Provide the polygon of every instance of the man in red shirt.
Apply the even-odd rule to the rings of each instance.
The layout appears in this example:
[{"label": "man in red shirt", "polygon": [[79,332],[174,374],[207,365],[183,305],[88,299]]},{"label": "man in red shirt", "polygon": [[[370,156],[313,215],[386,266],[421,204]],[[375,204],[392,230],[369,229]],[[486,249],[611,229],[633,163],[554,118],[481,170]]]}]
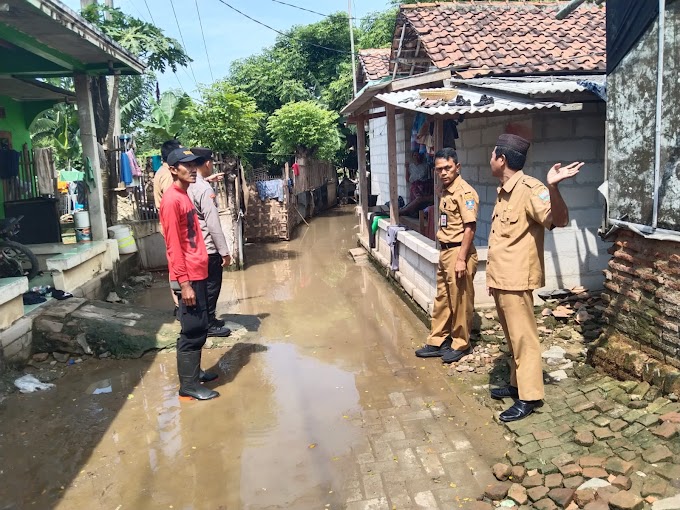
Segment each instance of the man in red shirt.
[{"label": "man in red shirt", "polygon": [[160,217],[165,238],[171,285],[179,295],[179,317],[181,329],[177,345],[177,361],[180,384],[179,395],[190,397],[200,400],[207,400],[220,396],[217,392],[204,387],[200,383],[216,379],[217,375],[200,371],[201,349],[206,342],[209,324],[207,286],[208,270],[208,257],[196,210],[187,193],[190,184],[195,182],[198,167],[203,164],[204,158],[196,155],[186,148],[179,148],[170,153],[167,162],[173,178],[173,185],[168,188],[163,195],[160,206]]}]

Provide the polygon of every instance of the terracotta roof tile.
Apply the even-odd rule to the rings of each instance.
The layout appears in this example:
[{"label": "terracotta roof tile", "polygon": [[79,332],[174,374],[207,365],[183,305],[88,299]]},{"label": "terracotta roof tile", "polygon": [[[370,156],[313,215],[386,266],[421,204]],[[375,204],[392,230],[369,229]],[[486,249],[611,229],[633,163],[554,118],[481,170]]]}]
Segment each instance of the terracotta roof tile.
[{"label": "terracotta roof tile", "polygon": [[389,62],[391,50],[389,47],[384,49],[367,49],[359,50],[358,54],[361,65],[366,76],[367,81],[377,80],[389,75]]},{"label": "terracotta roof tile", "polygon": [[424,50],[438,68],[451,66],[469,67],[468,75],[483,74],[516,74],[548,72],[589,71],[604,71],[606,62],[605,9],[595,6],[583,7],[564,20],[557,20],[555,16],[560,5],[524,3],[520,5],[510,5],[506,3],[479,2],[474,4],[455,3],[419,4],[402,6],[401,14],[420,38]]}]

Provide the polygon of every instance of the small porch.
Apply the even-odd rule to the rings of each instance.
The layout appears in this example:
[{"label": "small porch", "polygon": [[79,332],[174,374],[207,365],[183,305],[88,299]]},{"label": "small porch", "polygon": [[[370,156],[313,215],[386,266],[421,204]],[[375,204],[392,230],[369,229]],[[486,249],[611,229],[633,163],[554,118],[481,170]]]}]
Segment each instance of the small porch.
[{"label": "small porch", "polygon": [[[90,89],[90,77],[117,74],[138,74],[144,71],[144,64],[58,0],[5,0],[0,9],[0,148],[12,165],[5,165],[0,179],[0,217],[23,217],[20,223],[20,236],[16,240],[29,247],[38,258],[43,273],[30,282],[24,277],[0,280],[0,335],[5,359],[11,359],[19,355],[15,352],[7,352],[7,346],[23,345],[22,352],[30,349],[31,307],[24,307],[22,296],[29,288],[47,284],[65,292],[90,297],[100,297],[106,286],[100,283],[112,277],[120,259],[116,243],[108,240],[99,146],[95,133],[93,104]],[[70,244],[62,234],[61,222],[63,200],[57,190],[57,172],[64,169],[55,168],[48,156],[41,164],[38,160],[42,157],[32,145],[29,127],[38,114],[56,103],[76,103],[85,182],[82,192],[86,200],[90,243]],[[72,77],[75,93],[50,85],[41,80],[56,77]]]},{"label": "small porch", "polygon": [[[586,166],[576,180],[560,187],[570,210],[570,226],[546,233],[546,288],[571,288],[582,285],[591,289],[601,289],[603,283],[602,270],[606,267],[608,246],[596,235],[603,216],[604,201],[596,189],[604,180],[604,145],[605,111],[603,101],[590,91],[588,82],[602,85],[602,76],[565,76],[558,77],[463,79],[447,80],[444,88],[384,92],[377,94],[351,114],[357,125],[358,136],[360,205],[357,210],[360,220],[359,242],[419,306],[430,313],[436,290],[436,276],[439,252],[435,238],[439,214],[437,198],[422,206],[428,212],[415,217],[404,217],[398,205],[399,198],[408,192],[403,165],[411,151],[412,128],[416,116],[425,116],[425,122],[432,125],[432,154],[445,146],[453,146],[458,152],[462,177],[476,189],[481,199],[475,241],[479,259],[478,270],[475,279],[475,304],[481,307],[493,305],[486,291],[486,265],[487,247],[498,183],[490,175],[488,162],[498,136],[505,132],[515,132],[533,141],[524,172],[543,180],[552,163],[577,160],[586,162]],[[386,237],[389,225],[402,225],[408,229],[397,234],[397,265]],[[367,134],[370,141],[370,185],[363,142]],[[368,187],[382,205],[368,207]],[[482,95],[493,98],[492,104],[479,105]],[[455,137],[451,136],[450,128],[455,127]],[[455,97],[465,104],[456,105]]]}]

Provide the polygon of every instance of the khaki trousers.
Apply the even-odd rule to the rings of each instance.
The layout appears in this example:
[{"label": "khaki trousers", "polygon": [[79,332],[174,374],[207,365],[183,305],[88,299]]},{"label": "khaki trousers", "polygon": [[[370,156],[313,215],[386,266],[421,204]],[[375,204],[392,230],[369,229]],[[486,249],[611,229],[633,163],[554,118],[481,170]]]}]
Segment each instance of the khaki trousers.
[{"label": "khaki trousers", "polygon": [[532,291],[509,291],[493,289],[493,293],[500,322],[507,340],[512,358],[510,362],[510,384],[519,389],[519,396],[521,400],[541,400],[544,396],[544,388],[540,342],[534,312]]},{"label": "khaki trousers", "polygon": [[474,310],[474,288],[473,281],[477,268],[478,259],[476,251],[472,245],[467,260],[467,274],[462,278],[456,278],[455,265],[460,247],[441,251],[439,260],[437,276],[437,292],[433,306],[433,314],[431,322],[431,333],[427,340],[427,344],[440,347],[449,335],[452,339],[452,348],[458,350],[466,350],[469,346],[469,336]]}]

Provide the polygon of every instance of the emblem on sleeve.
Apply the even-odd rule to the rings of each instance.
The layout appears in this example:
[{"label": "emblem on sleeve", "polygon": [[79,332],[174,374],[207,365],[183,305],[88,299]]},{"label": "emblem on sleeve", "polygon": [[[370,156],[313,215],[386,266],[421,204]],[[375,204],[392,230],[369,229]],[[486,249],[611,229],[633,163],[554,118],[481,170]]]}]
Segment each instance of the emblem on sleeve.
[{"label": "emblem on sleeve", "polygon": [[465,193],[464,195],[465,205],[468,210],[474,210],[475,205],[475,201],[474,196],[472,193]]},{"label": "emblem on sleeve", "polygon": [[538,198],[545,202],[549,201],[550,199],[550,195],[548,189],[544,188],[537,194]]}]

